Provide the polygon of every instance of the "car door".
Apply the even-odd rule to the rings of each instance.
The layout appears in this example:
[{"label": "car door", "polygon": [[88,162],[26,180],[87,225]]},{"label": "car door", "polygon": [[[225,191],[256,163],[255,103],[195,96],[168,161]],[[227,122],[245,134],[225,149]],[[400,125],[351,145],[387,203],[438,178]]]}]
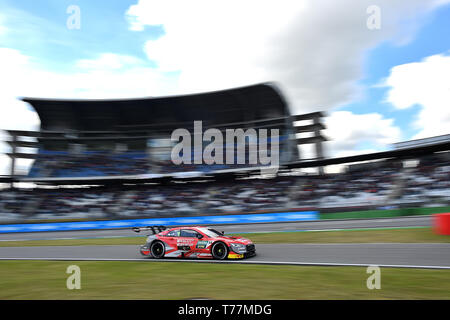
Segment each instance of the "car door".
[{"label": "car door", "polygon": [[165,235],[163,241],[165,242],[166,246],[166,256],[169,257],[176,257],[181,256],[179,255],[177,245],[178,247],[178,241],[180,238],[180,234],[181,230],[179,229],[174,229],[176,230],[172,230]]},{"label": "car door", "polygon": [[190,229],[181,229],[180,237],[179,238],[177,242],[177,249],[182,251],[186,253],[190,253],[195,249],[198,239],[197,237],[198,233],[197,231]]}]

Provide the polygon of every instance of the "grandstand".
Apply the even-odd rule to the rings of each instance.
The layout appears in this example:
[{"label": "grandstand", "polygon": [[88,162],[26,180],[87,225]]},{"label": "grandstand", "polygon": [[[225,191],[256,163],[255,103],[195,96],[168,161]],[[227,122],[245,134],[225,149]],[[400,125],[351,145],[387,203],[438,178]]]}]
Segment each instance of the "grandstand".
[{"label": "grandstand", "polygon": [[[293,116],[279,91],[273,84],[260,84],[251,86],[207,93],[169,97],[120,100],[60,100],[24,98],[37,112],[41,120],[41,130],[37,132],[9,130],[11,151],[11,175],[1,178],[0,182],[10,183],[13,187],[0,190],[0,223],[39,220],[112,219],[268,212],[315,210],[325,212],[393,207],[450,205],[450,138],[440,137],[429,143],[403,143],[393,150],[340,158],[325,158],[322,143],[326,138],[321,135],[323,112],[317,112]],[[169,159],[173,144],[169,134],[178,127],[192,131],[193,122],[203,120],[203,129],[216,128],[223,130],[230,128],[275,128],[280,130],[280,168],[276,176],[262,176],[258,166],[248,164],[232,165],[208,165],[204,164],[174,165]],[[26,177],[15,175],[15,160],[19,158],[35,159]],[[315,144],[316,153],[315,159],[303,159],[297,148],[303,144]],[[325,174],[322,167],[343,163],[348,167],[343,173]],[[36,187],[29,189],[14,188],[14,182],[32,182]],[[318,168],[317,174],[302,173],[301,168]],[[31,153],[23,153],[23,148],[34,149]],[[309,137],[297,137],[302,133],[310,133]]]},{"label": "grandstand", "polygon": [[[195,121],[202,121],[203,131],[213,128],[224,132],[228,129],[279,129],[279,158],[281,165],[300,160],[298,145],[307,144],[315,144],[317,152],[317,160],[323,158],[322,143],[325,139],[319,132],[326,127],[319,121],[324,115],[320,112],[293,116],[278,89],[272,84],[266,83],[245,87],[207,93],[168,97],[120,100],[59,100],[28,98],[22,99],[35,109],[41,120],[41,130],[37,132],[9,130],[11,151],[7,154],[12,158],[11,175],[21,181],[34,182],[49,182],[72,183],[80,181],[100,179],[101,180],[134,179],[145,180],[158,177],[203,175],[208,173],[233,170],[244,171],[256,166],[251,164],[235,165],[216,164],[212,165],[198,164],[173,165],[171,158],[171,150],[175,143],[171,139],[171,134],[175,129],[184,128],[193,134]],[[31,169],[26,177],[15,177],[15,161],[20,158],[35,160]],[[313,133],[311,137],[299,138],[295,135],[304,133]],[[310,121],[310,124],[299,126],[294,125],[299,121]],[[20,152],[23,148],[34,149],[31,153]],[[192,149],[191,160],[196,156]],[[246,159],[249,159],[247,147]],[[269,138],[268,147],[272,144]]]},{"label": "grandstand", "polygon": [[[171,134],[175,129],[183,128],[193,132],[194,121],[202,121],[203,129],[214,128],[224,132],[228,129],[279,129],[280,152],[282,164],[297,160],[299,156],[295,141],[292,137],[294,133],[293,119],[282,97],[272,84],[261,84],[252,86],[208,93],[169,97],[122,100],[57,100],[28,98],[22,99],[35,109],[41,120],[41,131],[35,132],[9,130],[12,152],[7,154],[12,158],[11,176],[15,176],[14,167],[15,158],[36,159],[27,177],[31,181],[41,178],[108,178],[121,177],[146,178],[150,176],[184,172],[206,172],[238,168],[220,164],[214,165],[190,165],[174,166],[170,160],[170,152],[174,143],[171,139]],[[23,147],[38,150],[32,153],[25,153],[18,151]],[[304,141],[303,143],[314,143],[314,141]],[[240,167],[248,168],[248,164]]]}]

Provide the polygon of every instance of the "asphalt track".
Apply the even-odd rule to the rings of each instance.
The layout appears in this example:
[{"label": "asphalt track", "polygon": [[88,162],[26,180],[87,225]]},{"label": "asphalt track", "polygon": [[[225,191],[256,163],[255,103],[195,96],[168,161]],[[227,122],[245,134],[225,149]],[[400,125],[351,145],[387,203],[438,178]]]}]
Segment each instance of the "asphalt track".
[{"label": "asphalt track", "polygon": [[[371,228],[419,227],[432,225],[432,216],[411,216],[411,217],[366,219],[338,220],[325,220],[277,223],[262,223],[231,225],[216,225],[215,228],[226,233],[242,233],[282,231],[319,230],[337,230],[348,229]],[[25,240],[69,239],[105,237],[114,237],[133,236],[138,235],[128,228],[127,229],[99,230],[67,231],[20,233],[14,233],[0,234],[0,241]]]},{"label": "asphalt track", "polygon": [[[260,244],[256,246],[257,256],[244,260],[235,261],[231,260],[225,263],[260,264],[322,265],[346,265],[361,266],[376,265],[382,267],[400,267],[423,268],[450,269],[450,243],[418,243],[414,244],[386,243],[373,243],[371,244]],[[216,263],[221,261],[193,259],[166,259],[160,260],[142,257],[138,252],[138,245],[119,245],[107,246],[60,246],[38,247],[0,247],[0,260],[8,259],[13,260],[21,259],[40,260],[69,260],[73,261],[86,260],[103,260],[134,261],[150,262],[155,261],[183,261]]]},{"label": "asphalt track", "polygon": [[[450,269],[450,243],[375,243],[353,244],[257,244],[257,256],[246,260],[237,260],[217,261],[194,259],[183,259],[182,261],[205,263],[280,264],[301,265],[334,265],[365,266],[372,265],[391,267]],[[138,245],[104,245],[102,246],[54,246],[32,247],[0,247],[0,260],[68,260],[72,261],[93,260],[139,261],[144,262],[160,261],[175,262],[181,259],[164,259],[160,260],[144,258],[138,252]],[[346,220],[329,220],[267,224],[263,223],[240,225],[221,225],[214,228],[230,233],[313,230],[332,230],[372,228],[420,227],[431,226],[433,219],[429,216],[418,216],[414,217]],[[64,239],[106,237],[123,237],[137,235],[129,229],[111,230],[48,232],[0,234],[0,241],[19,240]]]}]

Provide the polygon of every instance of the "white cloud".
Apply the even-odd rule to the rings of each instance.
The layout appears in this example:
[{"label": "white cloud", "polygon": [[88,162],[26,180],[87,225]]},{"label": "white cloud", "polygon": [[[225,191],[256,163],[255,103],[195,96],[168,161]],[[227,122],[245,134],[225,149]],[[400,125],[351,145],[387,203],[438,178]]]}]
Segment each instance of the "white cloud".
[{"label": "white cloud", "polygon": [[384,118],[380,113],[357,114],[347,111],[334,111],[326,119],[325,124],[327,128],[324,131],[324,136],[333,138],[333,140],[325,143],[330,156],[337,157],[354,155],[369,151],[367,148],[360,148],[366,144],[370,144],[370,150],[374,152],[378,150],[385,150],[389,148],[390,144],[401,140],[401,132],[399,128],[394,125],[394,120]]},{"label": "white cloud", "polygon": [[437,6],[447,1],[413,0],[409,1],[378,0],[377,4],[381,10],[381,29],[374,31],[366,27],[367,7],[374,4],[372,0],[357,1],[349,0],[339,1],[309,0],[300,1],[240,0],[223,1],[203,0],[190,1],[178,0],[167,1],[149,0],[139,0],[137,4],[130,7],[126,15],[130,22],[130,30],[141,31],[148,25],[163,25],[166,34],[158,39],[148,41],[144,47],[149,58],[155,61],[162,70],[180,70],[179,92],[194,92],[218,89],[265,81],[275,81],[280,84],[295,112],[330,109],[350,101],[362,93],[357,81],[363,77],[363,61],[365,52],[386,39],[401,44],[410,40],[426,14]]},{"label": "white cloud", "polygon": [[77,61],[75,65],[79,68],[84,69],[93,70],[97,69],[114,70],[122,69],[126,68],[130,66],[145,65],[145,62],[135,57],[126,55],[119,55],[111,53],[102,53],[95,59],[82,59]]},{"label": "white cloud", "polygon": [[[80,60],[75,62],[74,66],[77,71],[72,74],[51,72],[44,69],[35,63],[33,57],[26,56],[19,51],[7,48],[0,48],[0,85],[1,89],[0,94],[0,129],[33,130],[39,130],[40,122],[39,117],[29,105],[19,100],[18,97],[26,96],[37,97],[68,98],[123,98],[166,94],[172,91],[176,83],[170,77],[159,71],[145,66],[145,62],[133,57],[105,53],[92,60]],[[7,174],[9,163],[6,158],[0,158],[0,174]],[[6,143],[0,142],[0,153],[8,152],[9,148]],[[22,169],[27,167],[30,163],[25,160],[17,164]],[[8,137],[4,134],[0,134],[0,141],[4,141]]]},{"label": "white cloud", "polygon": [[5,48],[0,48],[0,66],[4,72],[0,73],[0,83],[5,90],[0,91],[0,99],[9,99],[14,100],[18,97],[23,96],[60,98],[120,98],[166,94],[173,91],[172,87],[176,85],[168,75],[145,65],[144,61],[131,56],[104,53],[93,59],[87,59],[75,61],[73,67],[74,73],[61,73],[48,71],[34,62],[32,57],[27,56],[16,50]]},{"label": "white cloud", "polygon": [[393,104],[396,109],[406,109],[416,105],[420,105],[420,110],[413,124],[414,128],[420,131],[412,139],[421,138],[450,133],[450,56],[446,55],[434,55],[424,59],[420,62],[410,63],[394,67],[386,80],[384,85],[390,87],[387,97],[387,101]]},{"label": "white cloud", "polygon": [[[330,113],[325,120],[326,129],[323,131],[323,136],[333,139],[324,143],[324,147],[325,157],[344,157],[377,152],[388,149],[392,143],[397,142],[401,140],[401,132],[399,128],[394,125],[394,120],[384,118],[380,113],[357,114],[347,111],[336,111]],[[300,146],[301,159],[311,159],[316,157],[314,144]],[[340,165],[326,166],[326,172],[331,173],[342,171],[347,165]]]},{"label": "white cloud", "polygon": [[[30,58],[22,54],[16,50],[5,48],[0,48],[0,70],[3,70],[0,74],[0,88],[2,88],[0,92],[0,129],[12,129],[23,130],[38,129],[39,123],[39,119],[36,113],[29,108],[26,104],[18,100],[16,96],[20,96],[21,89],[28,76],[30,71],[27,67],[30,62]],[[32,83],[30,85],[36,85]]]},{"label": "white cloud", "polygon": [[[324,143],[327,157],[345,157],[373,153],[388,149],[392,143],[397,142],[401,140],[401,131],[398,127],[394,125],[394,120],[384,118],[380,113],[357,114],[347,111],[336,111],[331,113],[329,117],[327,117],[325,122],[327,129],[324,130],[324,136],[333,138],[333,140]],[[347,165],[342,164],[325,167],[327,173],[334,173],[343,171]]]}]

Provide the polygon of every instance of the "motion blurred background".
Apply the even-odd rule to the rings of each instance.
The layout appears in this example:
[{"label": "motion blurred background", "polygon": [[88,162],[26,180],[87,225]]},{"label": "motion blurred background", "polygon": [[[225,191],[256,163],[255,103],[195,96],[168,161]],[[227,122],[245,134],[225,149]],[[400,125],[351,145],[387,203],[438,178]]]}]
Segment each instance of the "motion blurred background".
[{"label": "motion blurred background", "polygon": [[[449,41],[443,35],[448,29],[450,8],[447,1],[347,1],[335,4],[328,1],[271,2],[259,1],[217,3],[206,1],[122,1],[113,5],[104,1],[49,1],[36,7],[30,1],[0,0],[0,65],[2,69],[0,103],[2,138],[0,164],[2,187],[0,194],[0,222],[11,222],[47,219],[83,219],[273,211],[313,208],[323,212],[405,207],[448,206],[448,156],[445,152],[449,137]],[[168,155],[172,146],[169,135],[176,128],[191,128],[194,120],[204,120],[205,128],[278,128],[282,130],[281,169],[278,175],[261,179],[255,173],[240,166],[173,166]],[[400,151],[363,158],[344,158],[349,156],[371,154],[385,151]],[[233,173],[218,170],[242,169]]]},{"label": "motion blurred background", "polygon": [[[320,234],[312,240],[298,233],[272,237],[254,236],[257,244],[320,242],[448,242],[448,236],[432,237],[430,215],[450,212],[450,36],[450,0],[305,1],[186,1],[126,0],[120,1],[50,0],[37,4],[30,0],[0,0],[0,233],[18,232],[24,223],[99,221],[158,218],[174,218],[272,213],[295,213],[314,212],[316,220],[390,218],[410,216],[428,216],[413,226],[427,229],[416,231],[391,231],[373,237],[366,233],[356,237],[341,233],[331,237]],[[193,133],[194,121],[202,121],[204,129],[279,129],[279,171],[267,174],[261,165],[249,164],[249,147],[258,141],[247,140],[246,164],[173,164],[170,153],[177,142],[171,140],[171,133],[180,127]],[[379,297],[435,297],[425,271],[418,270],[415,278],[397,277],[414,285],[398,293]],[[342,268],[327,274],[333,283],[327,292],[340,299],[341,278]],[[212,298],[229,297],[227,288],[208,287]],[[279,297],[280,276],[273,279],[277,285],[263,297]],[[9,276],[12,268],[3,263],[2,280],[27,278]],[[409,250],[383,251],[381,257],[395,257]],[[13,297],[19,285],[11,282],[4,297]],[[287,297],[302,298],[297,293],[306,291],[295,286],[296,293],[285,291]],[[317,284],[311,283],[312,297],[328,297],[314,289]],[[243,290],[241,298],[254,298],[257,293]],[[449,273],[444,270],[435,281],[444,283]],[[449,247],[443,244],[432,253],[448,252]],[[315,281],[321,277],[311,268],[310,280]],[[444,288],[438,297],[449,298]],[[252,272],[244,271],[241,276],[244,280]],[[130,245],[137,239],[121,239]],[[279,230],[275,223],[266,230]],[[438,258],[434,265],[448,263]],[[53,240],[55,245],[64,245],[64,241]],[[365,296],[366,292],[358,292],[353,297]],[[287,280],[285,286],[299,284]],[[23,291],[16,296],[30,297]],[[197,156],[192,148],[190,158]],[[236,151],[237,142],[230,145]]]},{"label": "motion blurred background", "polygon": [[[6,131],[11,137],[7,142],[12,150],[6,154],[11,158],[11,175],[3,178],[5,187],[0,191],[1,222],[18,222],[30,220],[110,219],[137,218],[318,210],[325,216],[330,212],[343,212],[408,208],[445,207],[450,205],[450,170],[449,155],[450,135],[446,135],[394,144],[393,150],[346,157],[324,157],[323,141],[334,139],[320,134],[325,127],[321,112],[298,115],[292,115],[278,90],[271,83],[210,93],[162,98],[131,100],[66,100],[24,99],[35,108],[41,120],[41,131]],[[179,141],[170,141],[171,132],[177,128],[192,128],[194,120],[202,120],[204,128],[220,128],[224,133],[227,128],[277,128],[280,132],[280,168],[276,174],[262,175],[258,165],[250,165],[248,161],[249,142],[246,149],[246,164],[173,164],[171,160],[172,147]],[[27,175],[19,175],[14,172],[16,159],[34,159]],[[316,158],[302,159],[299,147],[312,143],[316,152]],[[326,173],[326,165],[342,165],[341,172]],[[415,211],[396,210],[396,215],[421,214],[421,210]],[[310,133],[309,137],[297,139],[297,134]],[[23,148],[35,151],[31,153],[21,152]],[[190,158],[194,159],[194,147]]]}]

